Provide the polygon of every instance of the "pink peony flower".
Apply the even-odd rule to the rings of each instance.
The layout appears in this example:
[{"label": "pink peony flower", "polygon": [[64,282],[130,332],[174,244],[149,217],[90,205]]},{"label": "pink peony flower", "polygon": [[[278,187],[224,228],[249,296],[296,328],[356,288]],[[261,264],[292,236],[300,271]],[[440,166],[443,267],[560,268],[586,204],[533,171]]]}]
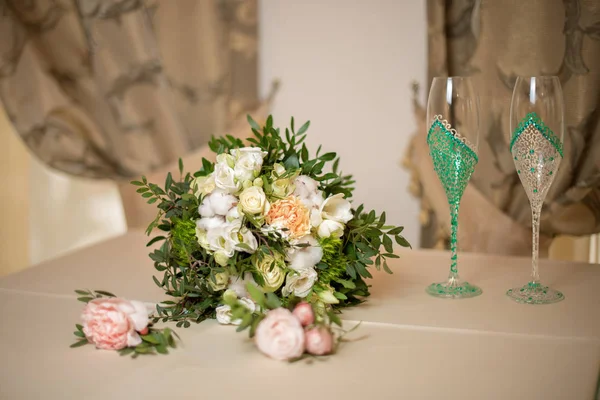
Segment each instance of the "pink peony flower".
[{"label": "pink peony flower", "polygon": [[148,312],[144,304],[138,301],[130,301],[118,298],[104,298],[100,299],[95,299],[89,302],[84,309],[82,314],[83,324],[83,331],[89,342],[95,344],[98,349],[118,350],[127,347],[136,346],[142,342],[138,332],[147,332],[148,318]]},{"label": "pink peony flower", "polygon": [[311,305],[305,302],[300,302],[302,303],[297,304],[293,311],[293,315],[299,320],[302,326],[306,326],[311,325],[314,321],[314,313]]},{"label": "pink peony flower", "polygon": [[333,337],[330,331],[326,327],[320,326],[322,327],[317,327],[307,330],[305,334],[306,340],[306,349],[308,353],[315,355],[325,355],[331,353],[333,346]]},{"label": "pink peony flower", "polygon": [[290,311],[284,308],[278,308],[268,312],[266,317],[261,321],[256,330],[255,338],[258,349],[266,355],[277,360],[289,360],[300,357],[304,351],[304,331],[298,319],[292,315]]}]

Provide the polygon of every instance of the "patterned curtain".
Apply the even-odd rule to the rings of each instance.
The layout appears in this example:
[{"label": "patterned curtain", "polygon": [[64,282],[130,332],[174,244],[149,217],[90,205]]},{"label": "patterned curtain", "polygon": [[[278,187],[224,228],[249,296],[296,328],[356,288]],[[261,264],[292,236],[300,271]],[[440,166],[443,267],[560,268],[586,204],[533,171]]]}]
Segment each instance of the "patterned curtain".
[{"label": "patterned curtain", "polygon": [[73,175],[116,179],[141,175],[162,166],[206,143],[212,134],[226,132],[229,122],[257,106],[257,0],[0,0],[0,98],[12,123],[30,150],[49,166]]},{"label": "patterned curtain", "polygon": [[[517,175],[509,150],[509,116],[512,90],[517,76],[556,75],[560,77],[565,99],[565,155],[558,175],[547,197],[542,216],[542,232],[547,240],[557,234],[584,235],[600,232],[600,2],[596,0],[427,0],[428,17],[429,81],[435,76],[461,75],[474,77],[481,97],[480,159],[464,199],[468,204],[461,227],[472,239],[467,240],[465,250],[470,250],[524,254],[529,251],[531,216],[528,200]],[[431,248],[440,237],[439,218],[449,211],[436,206],[436,177],[415,166],[426,156],[426,151],[418,151],[423,142],[415,137],[409,156],[409,164],[412,168],[416,185],[414,191],[423,197],[423,245]],[[424,137],[425,127],[422,105],[415,105],[421,127],[418,135]],[[498,227],[510,228],[509,234]]]}]

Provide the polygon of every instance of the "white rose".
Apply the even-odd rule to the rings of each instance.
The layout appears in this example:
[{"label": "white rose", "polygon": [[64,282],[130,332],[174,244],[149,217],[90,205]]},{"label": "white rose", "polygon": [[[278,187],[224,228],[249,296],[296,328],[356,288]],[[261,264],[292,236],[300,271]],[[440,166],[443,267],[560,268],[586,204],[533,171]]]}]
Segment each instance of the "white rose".
[{"label": "white rose", "polygon": [[237,193],[241,188],[242,182],[235,179],[235,174],[233,169],[226,164],[218,164],[215,166],[214,177],[216,187],[221,189],[226,192],[231,193]]},{"label": "white rose", "polygon": [[310,235],[306,235],[293,244],[308,244],[311,246],[298,248],[290,247],[287,253],[290,268],[296,270],[301,270],[314,267],[318,263],[321,261],[323,255],[323,251],[314,237]]},{"label": "white rose", "polygon": [[321,213],[323,218],[345,224],[353,218],[351,210],[351,205],[349,201],[344,198],[343,194],[339,193],[332,196],[325,200],[321,206]]},{"label": "white rose", "polygon": [[233,243],[229,237],[226,224],[208,231],[206,239],[210,248],[214,253],[215,260],[221,265],[225,265],[227,263],[227,259],[231,258],[234,254],[235,248],[235,243]]},{"label": "white rose", "polygon": [[216,308],[216,318],[219,323],[225,325],[231,324],[232,322],[231,307],[228,305],[221,305]]},{"label": "white rose", "polygon": [[199,197],[202,195],[206,195],[211,193],[216,187],[214,177],[211,173],[211,175],[198,177],[195,179],[192,185],[195,191],[196,196]]},{"label": "white rose", "polygon": [[[235,250],[242,251],[246,252],[251,254],[255,252],[258,246],[257,240],[250,230],[243,226],[242,225],[241,220],[237,219],[224,225],[223,228],[225,230],[227,238],[234,246]],[[250,249],[238,245],[243,244],[247,245]]]},{"label": "white rose", "polygon": [[236,197],[230,194],[220,191],[215,191],[204,198],[201,204],[198,209],[199,214],[203,217],[212,217],[216,215],[225,216],[237,203]]},{"label": "white rose", "polygon": [[[229,305],[221,305],[216,308],[216,318],[219,323],[225,325],[231,324],[234,325],[241,325],[241,319],[233,320],[232,321],[231,308]],[[256,305],[251,299],[247,298],[242,298],[238,300],[242,305],[252,312],[256,312]]]},{"label": "white rose", "polygon": [[253,186],[246,189],[240,194],[239,198],[239,202],[243,211],[250,214],[259,214],[261,215],[268,212],[269,203],[268,202],[265,194],[262,188],[255,186]]},{"label": "white rose", "polygon": [[319,237],[326,238],[331,236],[336,237],[342,237],[343,235],[345,226],[341,223],[336,221],[330,220],[324,220],[318,227],[317,233]]},{"label": "white rose", "polygon": [[262,151],[260,148],[250,147],[245,147],[247,148],[233,149],[231,152],[235,159],[235,168],[234,166],[235,177],[242,182],[252,180],[259,175],[262,168],[263,160],[264,156],[268,153]]},{"label": "white rose", "polygon": [[247,271],[242,279],[240,276],[232,276],[229,284],[228,289],[234,291],[238,297],[242,298],[250,296],[247,290],[247,284],[250,283],[257,285],[251,273]]},{"label": "white rose", "polygon": [[209,284],[214,291],[218,291],[223,290],[226,288],[229,281],[229,276],[228,272],[220,272],[214,275],[214,282],[212,278],[209,278]]},{"label": "white rose", "polygon": [[295,296],[303,298],[307,296],[312,288],[317,278],[317,272],[312,268],[307,268],[294,272],[290,272],[287,276],[286,280],[286,284],[282,290],[282,294],[285,296],[288,296],[293,293]]},{"label": "white rose", "polygon": [[239,303],[252,312],[255,312],[257,307],[255,303],[249,298],[245,297],[243,297],[239,299]]},{"label": "white rose", "polygon": [[270,357],[277,360],[289,360],[297,358],[303,354],[305,346],[305,338],[303,328],[297,318],[288,310],[284,308],[279,308],[268,312],[266,317],[260,322],[256,330],[255,340],[258,348],[261,352]]}]

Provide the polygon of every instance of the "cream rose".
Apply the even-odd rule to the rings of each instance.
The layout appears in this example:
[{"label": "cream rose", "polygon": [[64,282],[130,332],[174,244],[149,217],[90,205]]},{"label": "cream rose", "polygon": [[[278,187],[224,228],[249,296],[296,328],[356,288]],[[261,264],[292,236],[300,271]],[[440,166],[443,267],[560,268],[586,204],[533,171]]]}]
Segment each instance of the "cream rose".
[{"label": "cream rose", "polygon": [[263,289],[268,292],[274,292],[284,283],[285,275],[280,265],[284,262],[281,257],[274,257],[269,254],[265,254],[262,258],[256,265],[257,270],[261,275],[265,282]]},{"label": "cream rose", "polygon": [[282,290],[282,295],[287,296],[293,294],[297,297],[304,298],[309,294],[317,278],[317,273],[312,267],[288,273],[286,280],[286,284]]},{"label": "cream rose", "polygon": [[192,185],[195,191],[196,196],[199,197],[202,195],[206,195],[212,193],[216,187],[214,177],[212,174],[208,176],[197,177]]},{"label": "cream rose", "polygon": [[342,237],[343,235],[345,226],[341,223],[336,221],[330,220],[323,220],[318,227],[317,231],[318,237],[326,238],[331,236],[336,237]]},{"label": "cream rose", "polygon": [[252,186],[243,190],[239,197],[239,203],[243,211],[249,214],[257,214],[261,215],[269,210],[269,204],[266,198],[266,196],[262,188],[256,186]]},{"label": "cream rose", "polygon": [[243,182],[245,181],[252,180],[259,175],[262,167],[264,157],[267,153],[256,147],[244,147],[246,148],[232,149],[231,152],[235,160],[234,172],[236,179]]},{"label": "cream rose", "polygon": [[83,328],[83,332],[89,342],[94,344],[98,349],[118,350],[123,348],[136,346],[142,342],[138,332],[144,331],[149,323],[147,307],[141,302],[137,301],[130,301],[118,298],[102,298],[89,301],[82,312]]},{"label": "cream rose", "polygon": [[271,227],[279,231],[282,235],[291,239],[296,239],[304,236],[310,233],[310,217],[308,209],[305,207],[298,197],[294,196],[274,202],[271,206],[269,211],[266,215],[265,222]]},{"label": "cream rose", "polygon": [[261,352],[270,357],[277,360],[291,360],[300,357],[304,351],[305,342],[304,331],[298,319],[294,317],[290,311],[284,308],[278,308],[268,312],[266,317],[260,322],[256,330],[255,340],[258,348]]},{"label": "cream rose", "polygon": [[351,205],[349,201],[344,198],[343,194],[339,193],[326,199],[321,206],[321,214],[324,219],[330,220],[345,224],[353,218],[351,210]]},{"label": "cream rose", "polygon": [[220,291],[226,289],[227,286],[229,282],[229,273],[227,272],[220,272],[215,274],[214,279],[210,278],[209,279],[209,284],[214,291]]},{"label": "cream rose", "polygon": [[273,195],[283,198],[289,196],[293,192],[295,187],[292,181],[292,177],[281,178],[286,172],[285,168],[280,164],[276,163],[272,172],[271,177],[273,181],[272,186]]}]

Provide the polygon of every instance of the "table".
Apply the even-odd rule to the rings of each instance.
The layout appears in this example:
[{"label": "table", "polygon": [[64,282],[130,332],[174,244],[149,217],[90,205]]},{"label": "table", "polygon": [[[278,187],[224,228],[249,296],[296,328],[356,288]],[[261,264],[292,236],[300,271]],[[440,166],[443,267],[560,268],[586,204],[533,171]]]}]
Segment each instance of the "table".
[{"label": "table", "polygon": [[347,327],[361,320],[363,325],[352,336],[356,341],[344,344],[338,354],[325,360],[290,364],[270,360],[259,353],[245,334],[237,334],[232,327],[208,321],[187,329],[177,329],[184,343],[168,356],[141,357],[136,360],[121,357],[115,352],[97,351],[91,345],[71,350],[73,325],[78,322],[83,304],[75,300],[74,288],[107,289],[123,297],[154,302],[164,299],[162,292],[152,281],[153,267],[147,256],[146,237],[140,232],[135,231],[116,238],[0,279],[0,348],[2,371],[0,375],[0,399],[179,399],[190,398],[217,399],[305,399],[309,398],[348,399],[376,398],[381,399],[507,399],[593,399],[597,391],[600,361],[600,265],[543,261],[540,268],[543,281],[564,292],[567,300],[553,305],[531,306],[514,303],[504,295],[507,288],[524,283],[529,275],[529,259],[467,254],[458,255],[461,275],[481,287],[485,294],[472,299],[446,300],[429,297],[424,290],[428,283],[441,280],[447,275],[449,253],[439,251],[397,250],[401,257],[390,264],[395,274],[376,273],[369,303],[343,312]]}]

